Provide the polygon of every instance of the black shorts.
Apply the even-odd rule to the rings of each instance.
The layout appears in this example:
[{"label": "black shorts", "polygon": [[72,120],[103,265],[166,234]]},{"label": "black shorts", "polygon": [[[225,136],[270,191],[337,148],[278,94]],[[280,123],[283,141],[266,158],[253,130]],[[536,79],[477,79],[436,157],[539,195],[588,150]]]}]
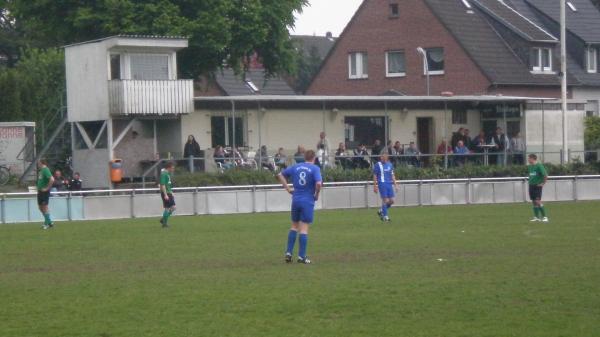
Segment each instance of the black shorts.
[{"label": "black shorts", "polygon": [[165,200],[164,193],[161,192],[161,198],[163,202],[163,208],[171,208],[175,206],[175,199],[173,195],[174,194],[169,193],[167,194],[169,198],[168,200]]},{"label": "black shorts", "polygon": [[46,206],[49,204],[50,192],[51,191],[38,191],[37,196],[38,207],[39,206]]},{"label": "black shorts", "polygon": [[534,185],[530,185],[529,188],[529,194],[530,198],[532,201],[536,200],[540,200],[542,199],[542,195],[543,187]]}]

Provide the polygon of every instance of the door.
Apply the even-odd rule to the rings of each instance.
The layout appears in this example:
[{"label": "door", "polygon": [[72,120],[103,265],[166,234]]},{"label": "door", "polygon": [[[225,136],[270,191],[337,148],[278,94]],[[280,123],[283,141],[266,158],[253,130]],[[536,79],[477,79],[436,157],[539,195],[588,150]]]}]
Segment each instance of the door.
[{"label": "door", "polygon": [[417,118],[417,146],[420,151],[425,154],[430,154],[434,152],[432,152],[433,132],[433,118]]}]

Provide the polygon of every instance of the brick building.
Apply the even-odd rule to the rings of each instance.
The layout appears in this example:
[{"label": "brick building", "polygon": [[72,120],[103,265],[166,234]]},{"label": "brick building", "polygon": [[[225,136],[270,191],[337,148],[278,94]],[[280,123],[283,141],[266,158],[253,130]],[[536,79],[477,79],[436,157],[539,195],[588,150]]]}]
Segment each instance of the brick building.
[{"label": "brick building", "polygon": [[[308,95],[380,95],[392,93],[410,95],[427,95],[429,77],[431,95],[449,92],[459,95],[501,94],[533,97],[560,97],[559,56],[559,38],[553,27],[547,27],[552,20],[547,13],[553,8],[539,8],[542,1],[519,0],[365,0],[335,44],[308,90]],[[600,73],[587,71],[584,53],[575,48],[569,48],[569,57],[582,62],[569,62],[569,89],[585,87],[599,93]],[[569,9],[569,33],[577,36],[582,22],[588,30],[600,32],[600,20],[593,21],[600,13],[589,0],[568,1],[576,10]],[[594,46],[594,41],[584,40],[586,46]]]}]

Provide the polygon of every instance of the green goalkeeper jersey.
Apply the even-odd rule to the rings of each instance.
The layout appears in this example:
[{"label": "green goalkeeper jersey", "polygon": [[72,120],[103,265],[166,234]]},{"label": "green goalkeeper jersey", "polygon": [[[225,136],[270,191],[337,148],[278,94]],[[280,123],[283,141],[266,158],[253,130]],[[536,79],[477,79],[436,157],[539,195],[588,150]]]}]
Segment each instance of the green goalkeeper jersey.
[{"label": "green goalkeeper jersey", "polygon": [[164,168],[161,172],[160,179],[160,185],[164,185],[166,193],[172,193],[172,186],[171,175],[169,171],[165,169]]},{"label": "green goalkeeper jersey", "polygon": [[546,170],[543,164],[538,162],[532,165],[528,165],[529,179],[529,185],[533,185],[536,186],[544,183],[545,179],[548,175]]}]

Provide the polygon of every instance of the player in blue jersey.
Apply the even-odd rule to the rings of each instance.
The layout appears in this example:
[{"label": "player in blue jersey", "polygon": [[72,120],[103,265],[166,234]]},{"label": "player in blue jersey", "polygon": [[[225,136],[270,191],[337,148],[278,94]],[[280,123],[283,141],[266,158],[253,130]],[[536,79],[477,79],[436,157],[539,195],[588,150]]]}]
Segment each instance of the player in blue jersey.
[{"label": "player in blue jersey", "polygon": [[[287,249],[285,255],[285,262],[291,263],[295,243],[299,231],[299,244],[298,263],[308,264],[312,263],[306,254],[307,249],[309,225],[313,223],[315,202],[318,200],[322,183],[320,168],[314,164],[316,156],[314,151],[310,150],[305,152],[304,156],[305,162],[297,164],[286,169],[277,176],[278,179],[286,190],[292,195],[291,216],[292,224],[288,236]],[[293,183],[293,189],[288,186],[288,179]]]},{"label": "player in blue jersey", "polygon": [[381,156],[379,162],[375,163],[373,170],[374,188],[374,192],[379,194],[382,200],[382,206],[378,213],[379,217],[383,221],[389,222],[390,220],[388,213],[388,209],[394,204],[395,190],[397,190],[397,184],[394,173],[394,167],[390,162],[388,153],[384,152]]}]

